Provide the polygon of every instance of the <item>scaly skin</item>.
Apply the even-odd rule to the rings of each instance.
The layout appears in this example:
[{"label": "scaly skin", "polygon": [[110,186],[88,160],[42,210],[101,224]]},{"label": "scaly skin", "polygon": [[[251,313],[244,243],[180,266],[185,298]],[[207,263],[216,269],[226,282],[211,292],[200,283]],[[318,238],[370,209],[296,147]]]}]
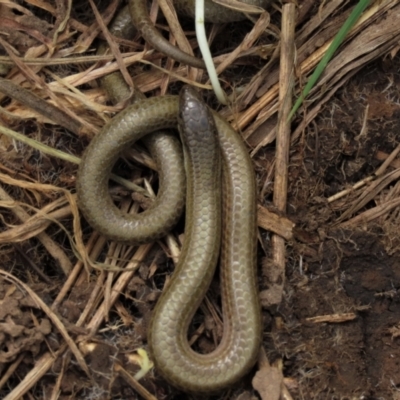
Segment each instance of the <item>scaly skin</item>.
[{"label": "scaly skin", "polygon": [[[218,136],[219,149],[214,147],[217,141],[212,139],[213,127],[205,113],[206,107],[192,90],[185,88],[181,106],[177,96],[166,96],[145,100],[135,104],[119,114],[93,139],[83,157],[79,169],[77,188],[80,208],[90,224],[103,234],[119,241],[141,243],[154,240],[154,236],[146,237],[147,226],[136,233],[138,223],[126,218],[112,203],[108,190],[108,178],[112,166],[123,149],[132,144],[136,139],[161,128],[177,126],[179,109],[183,120],[186,113],[186,125],[181,126],[181,135],[188,131],[190,135],[188,139],[183,135],[186,169],[188,182],[185,239],[181,257],[168,287],[163,293],[155,308],[149,332],[149,344],[156,368],[169,382],[184,391],[193,392],[214,392],[229,386],[244,376],[255,363],[261,340],[260,309],[256,279],[256,224],[255,179],[252,164],[242,140],[218,114],[213,113]],[[195,353],[190,347],[187,340],[187,328],[207,289],[213,276],[219,251],[220,222],[222,217],[221,272],[224,331],[222,341],[214,352],[204,355]],[[219,203],[220,189],[218,163],[218,153],[222,152],[222,207]],[[159,237],[165,235],[166,230],[160,226]],[[196,138],[195,133],[200,127],[202,138]],[[154,223],[158,223],[159,215],[154,216]]]},{"label": "scaly skin", "polygon": [[[183,157],[182,148],[177,138],[171,132],[159,131],[143,138],[145,144],[156,163],[159,174],[159,187],[158,196],[148,212],[142,213],[140,217],[131,217],[131,224],[139,229],[146,227],[146,234],[150,237],[157,238],[163,236],[160,227],[166,232],[174,226],[182,214],[185,203],[186,179],[183,167]],[[100,78],[101,84],[113,104],[129,99],[131,93],[121,73],[118,71]],[[115,36],[130,39],[136,29],[132,26],[127,6],[118,13],[109,27],[110,31]],[[131,104],[146,98],[135,86]],[[113,210],[116,218],[124,218],[120,211],[115,209],[111,203],[107,202],[108,206]],[[97,54],[104,54],[109,48],[104,42],[99,47]],[[169,184],[173,179],[174,184]],[[117,236],[113,239],[119,240]]]},{"label": "scaly skin", "polygon": [[[120,152],[140,137],[159,128],[176,127],[180,108],[180,132],[185,154],[185,167],[188,177],[185,240],[180,259],[169,285],[157,303],[149,329],[149,345],[157,370],[172,384],[185,391],[196,392],[214,392],[229,386],[239,380],[254,365],[261,340],[260,310],[256,280],[256,235],[255,180],[252,165],[241,139],[226,122],[214,114],[215,124],[209,111],[195,91],[184,87],[179,105],[177,97],[169,96],[143,101],[129,108],[119,115],[93,140],[83,158],[77,182],[79,204],[88,221],[104,235],[123,242],[146,242],[166,234],[169,229],[162,220],[173,223],[173,214],[184,195],[181,190],[183,165],[180,150],[170,144],[171,138],[158,133],[148,135],[147,144],[159,160],[158,168],[161,172],[160,191],[179,195],[171,202],[170,195],[158,196],[156,204],[144,214],[145,223],[123,214],[112,204],[107,187],[109,173]],[[200,355],[191,350],[187,341],[187,328],[207,290],[215,270],[219,253],[220,255],[224,329],[223,339],[215,351],[207,355]],[[129,96],[129,91],[120,74],[116,73],[102,79],[102,85],[115,103]],[[125,37],[128,19],[118,16],[112,27],[113,33]],[[221,160],[223,172],[221,181]],[[153,144],[158,150],[155,154]]]}]

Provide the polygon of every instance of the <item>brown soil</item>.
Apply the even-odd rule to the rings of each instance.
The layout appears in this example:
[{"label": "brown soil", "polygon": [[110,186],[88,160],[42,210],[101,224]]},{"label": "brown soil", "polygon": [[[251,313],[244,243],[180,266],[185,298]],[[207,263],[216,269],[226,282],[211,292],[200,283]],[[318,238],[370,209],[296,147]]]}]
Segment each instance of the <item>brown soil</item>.
[{"label": "brown soil", "polygon": [[[282,303],[263,307],[264,337],[263,346],[271,365],[280,365],[285,384],[293,399],[379,400],[400,399],[400,252],[398,207],[371,221],[363,220],[353,225],[344,223],[382,203],[389,193],[397,193],[399,184],[396,179],[359,209],[340,219],[361,193],[354,190],[336,201],[328,201],[329,197],[373,174],[400,141],[400,74],[400,56],[386,56],[364,67],[338,91],[290,149],[289,182],[287,217],[296,224],[293,237],[286,245],[286,275]],[[124,289],[101,325],[77,323],[87,304],[93,301],[90,318],[95,314],[103,297],[102,289],[107,283],[106,273],[92,270],[89,277],[85,273],[52,310],[81,352],[92,376],[90,380],[73,354],[68,350],[63,336],[43,308],[12,275],[30,287],[42,301],[50,307],[62,289],[67,279],[36,237],[32,236],[18,244],[1,242],[2,269],[11,275],[0,274],[0,398],[4,398],[35,368],[48,357],[55,359],[23,398],[48,399],[58,393],[58,399],[141,399],[121,368],[132,376],[138,371],[136,350],[146,346],[147,327],[151,312],[173,264],[167,256],[165,243],[154,245]],[[21,179],[56,185],[68,189],[73,188],[76,167],[40,154],[24,145],[17,148],[10,142],[7,151],[0,150],[1,172]],[[209,295],[211,306],[204,307],[195,318],[188,336],[197,337],[196,349],[208,353],[220,339],[222,324],[211,316],[219,313],[219,285],[216,277]],[[30,121],[24,126],[27,134],[39,131],[43,140],[79,155],[87,143],[49,125]],[[273,144],[260,150],[254,158],[259,180],[260,203],[271,210],[272,186],[265,183],[275,156]],[[260,289],[265,293],[271,286],[271,234],[260,229],[259,269]],[[56,199],[56,194],[35,189],[31,191],[3,181],[3,188],[21,204],[45,205]],[[192,397],[178,392],[159,377],[155,370],[139,381],[156,399],[186,399]],[[258,367],[237,387],[215,397],[219,399],[258,399],[250,381]],[[68,238],[58,225],[52,224],[46,231],[74,263],[76,258]],[[19,223],[5,202],[2,209],[1,231]],[[84,244],[91,238],[91,228],[84,224]],[[72,233],[72,218],[60,220]],[[111,251],[107,247],[100,252],[102,262]],[[119,257],[130,259],[134,252],[129,249]],[[394,160],[388,171],[399,167]],[[247,74],[253,67],[242,66]]]},{"label": "brown soil", "polygon": [[[379,164],[376,158],[377,151],[391,152],[399,139],[399,109],[396,90],[400,82],[397,70],[400,60],[397,56],[393,61],[379,61],[361,70],[332,101],[317,119],[314,128],[306,132],[304,148],[294,150],[288,211],[300,229],[298,237],[303,242],[289,245],[290,261],[287,265],[287,278],[284,303],[278,307],[277,313],[285,322],[278,328],[273,324],[271,334],[267,334],[271,357],[284,357],[284,371],[292,371],[286,376],[297,377],[299,398],[326,399],[394,399],[400,388],[399,296],[400,274],[397,231],[399,222],[395,216],[391,221],[362,224],[355,229],[332,228],[332,221],[337,220],[338,210],[323,200],[331,195],[373,173]],[[307,320],[313,316],[353,313],[352,319],[346,322],[316,323]],[[368,104],[367,133],[357,141]],[[388,80],[393,79],[393,93]],[[372,201],[366,208],[374,207]]]}]

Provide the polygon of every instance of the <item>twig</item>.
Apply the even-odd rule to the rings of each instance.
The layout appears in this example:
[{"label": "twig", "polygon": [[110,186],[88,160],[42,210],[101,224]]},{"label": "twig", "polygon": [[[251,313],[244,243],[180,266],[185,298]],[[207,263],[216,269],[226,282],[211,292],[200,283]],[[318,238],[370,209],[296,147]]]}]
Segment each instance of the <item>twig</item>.
[{"label": "twig", "polygon": [[257,222],[258,226],[264,229],[272,232],[282,237],[287,240],[292,239],[293,235],[293,228],[296,226],[293,222],[286,218],[278,215],[259,205],[258,204],[257,217]]},{"label": "twig", "polygon": [[[292,93],[294,82],[294,59],[295,55],[294,40],[294,36],[296,13],[296,8],[294,4],[290,3],[284,5],[282,9],[282,44],[280,74],[280,88],[279,92],[280,106],[277,133],[276,161],[274,185],[274,193],[273,202],[278,211],[286,213],[287,195],[288,169],[288,165],[290,141],[290,125],[288,118],[292,103]],[[285,272],[285,239],[277,235],[273,235],[272,240],[273,250],[274,266],[279,270],[276,274],[277,279],[274,283],[280,286],[282,297]]]},{"label": "twig", "polygon": [[117,362],[114,366],[115,371],[138,393],[145,399],[148,400],[156,400],[158,399],[154,396],[133,377],[129,374],[129,372],[125,370],[119,362]]}]

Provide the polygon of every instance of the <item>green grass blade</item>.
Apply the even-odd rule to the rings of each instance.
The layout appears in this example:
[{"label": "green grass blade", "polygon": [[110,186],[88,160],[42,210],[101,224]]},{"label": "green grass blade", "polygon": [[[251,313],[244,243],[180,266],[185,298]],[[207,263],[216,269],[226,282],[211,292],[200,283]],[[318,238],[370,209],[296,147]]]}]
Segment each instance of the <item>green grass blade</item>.
[{"label": "green grass blade", "polygon": [[290,120],[299,108],[306,97],[314,86],[329,62],[338,48],[342,43],[347,34],[354,25],[370,2],[370,0],[360,0],[356,7],[353,10],[335,37],[327,51],[317,66],[315,70],[306,85],[301,95],[297,100],[290,113],[288,119]]}]

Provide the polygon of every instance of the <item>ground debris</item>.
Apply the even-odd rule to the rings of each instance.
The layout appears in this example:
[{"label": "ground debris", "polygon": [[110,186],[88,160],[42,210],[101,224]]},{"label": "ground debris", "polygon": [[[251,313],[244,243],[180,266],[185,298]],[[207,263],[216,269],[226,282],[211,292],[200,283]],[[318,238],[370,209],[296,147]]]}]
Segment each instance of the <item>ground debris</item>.
[{"label": "ground debris", "polygon": [[39,320],[32,318],[32,308],[37,308],[33,301],[29,300],[29,297],[25,297],[15,286],[6,284],[0,277],[1,296],[0,301],[0,369],[4,368],[5,364],[14,361],[22,352],[29,352],[32,356],[36,356],[42,350],[41,346],[45,340],[46,336],[52,332],[51,322],[46,317]]}]

